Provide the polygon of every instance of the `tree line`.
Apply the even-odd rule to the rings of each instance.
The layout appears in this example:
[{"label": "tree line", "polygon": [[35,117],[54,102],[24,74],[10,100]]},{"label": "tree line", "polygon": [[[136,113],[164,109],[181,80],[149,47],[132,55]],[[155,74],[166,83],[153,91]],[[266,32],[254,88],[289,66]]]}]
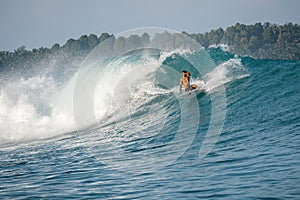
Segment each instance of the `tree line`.
[{"label": "tree line", "polygon": [[[182,33],[192,38],[207,49],[210,45],[227,44],[229,47],[229,51],[235,54],[242,55],[247,55],[256,58],[267,59],[300,60],[300,26],[292,23],[287,23],[283,25],[278,25],[269,23],[248,25],[238,23],[233,26],[228,27],[225,31],[221,28],[204,33],[192,34]],[[12,52],[6,51],[0,51],[0,71],[7,70],[21,69],[28,70],[35,66],[39,65],[44,61],[55,60],[59,64],[72,64],[80,61],[99,44],[110,38],[107,49],[113,51],[114,49],[120,51],[133,49],[136,47],[146,46],[150,41],[150,36],[146,33],[140,35],[132,35],[126,38],[122,37],[116,37],[107,33],[102,33],[99,37],[93,34],[87,35],[82,35],[78,40],[70,39],[63,45],[55,44],[50,48],[46,48],[42,47],[37,49],[28,50],[23,46]],[[168,33],[164,33],[159,35],[154,42],[160,43],[161,40],[170,40],[169,43],[175,42],[167,37]],[[175,36],[180,42],[180,35]]]},{"label": "tree line", "polygon": [[300,26],[296,24],[291,23],[287,23],[283,25],[280,25],[268,23],[263,23],[265,24],[258,23],[251,25],[246,25],[238,23],[233,26],[228,27],[225,31],[221,28],[202,34],[186,34],[194,39],[204,47],[206,48],[211,45],[223,44],[227,44],[229,47],[229,49],[232,53],[240,55],[247,55],[255,58],[264,59],[271,59],[294,60],[300,60]]},{"label": "tree line", "polygon": [[93,34],[88,35],[82,35],[78,40],[70,39],[62,46],[56,43],[50,48],[46,48],[42,47],[37,49],[27,50],[25,46],[22,46],[12,52],[6,51],[0,51],[0,71],[7,70],[21,69],[25,70],[29,70],[33,67],[45,64],[49,64],[49,60],[55,60],[56,63],[62,65],[68,63],[72,64],[76,61],[81,60],[95,47],[101,42],[112,36],[107,33],[104,33],[99,37]]}]

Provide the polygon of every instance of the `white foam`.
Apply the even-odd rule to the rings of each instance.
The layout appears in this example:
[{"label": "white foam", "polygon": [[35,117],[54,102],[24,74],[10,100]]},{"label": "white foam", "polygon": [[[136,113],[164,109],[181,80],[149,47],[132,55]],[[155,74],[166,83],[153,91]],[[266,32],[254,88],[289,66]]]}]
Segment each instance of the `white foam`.
[{"label": "white foam", "polygon": [[208,91],[211,91],[216,89],[220,86],[231,81],[243,78],[250,75],[250,74],[246,68],[242,65],[241,61],[242,60],[237,58],[233,58],[219,65],[210,72],[203,77],[208,81],[206,81],[205,86]]},{"label": "white foam", "polygon": [[222,51],[230,52],[230,46],[227,44],[212,44],[211,46],[210,44],[208,48],[221,48]]},{"label": "white foam", "polygon": [[58,111],[57,105],[54,104],[55,95],[58,92],[53,80],[51,77],[38,76],[27,79],[22,78],[16,81],[10,82],[2,86],[0,92],[0,143],[29,140],[34,139],[41,139],[54,136],[63,132],[70,131],[73,129],[73,123],[72,118],[62,111]]}]

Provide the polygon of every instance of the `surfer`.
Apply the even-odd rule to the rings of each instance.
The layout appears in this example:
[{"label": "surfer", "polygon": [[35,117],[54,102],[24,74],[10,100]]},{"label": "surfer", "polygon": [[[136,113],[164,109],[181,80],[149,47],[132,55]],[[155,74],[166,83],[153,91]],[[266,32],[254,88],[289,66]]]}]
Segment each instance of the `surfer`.
[{"label": "surfer", "polygon": [[185,91],[190,92],[192,90],[200,88],[195,84],[190,85],[190,77],[191,73],[185,70],[183,70],[182,73],[182,78],[180,80],[180,93],[182,89],[182,85],[184,86],[185,90]]}]

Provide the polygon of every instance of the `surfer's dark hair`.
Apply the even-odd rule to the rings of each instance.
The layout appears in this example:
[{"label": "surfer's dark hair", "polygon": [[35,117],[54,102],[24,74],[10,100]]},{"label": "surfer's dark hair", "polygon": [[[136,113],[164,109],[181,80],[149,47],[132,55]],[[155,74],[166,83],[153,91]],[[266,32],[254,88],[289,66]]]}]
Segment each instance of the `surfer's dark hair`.
[{"label": "surfer's dark hair", "polygon": [[187,71],[186,70],[182,70],[182,73],[187,73]]}]

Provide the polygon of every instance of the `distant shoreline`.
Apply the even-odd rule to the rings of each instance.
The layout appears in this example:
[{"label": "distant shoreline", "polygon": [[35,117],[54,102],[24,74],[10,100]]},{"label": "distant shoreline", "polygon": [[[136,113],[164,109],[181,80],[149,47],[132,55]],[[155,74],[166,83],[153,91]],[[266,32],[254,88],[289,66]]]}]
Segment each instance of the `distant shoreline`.
[{"label": "distant shoreline", "polygon": [[[221,28],[204,33],[197,33],[191,34],[184,32],[182,33],[192,38],[206,49],[210,46],[217,46],[223,44],[227,46],[226,50],[237,55],[246,55],[258,59],[289,60],[300,60],[300,26],[292,23],[288,23],[281,25],[266,23],[263,24],[259,23],[248,25],[238,23],[233,26],[228,27],[224,30]],[[76,40],[71,38],[63,45],[55,44],[50,48],[46,48],[42,47],[37,49],[27,50],[25,46],[23,46],[12,52],[6,51],[0,51],[0,71],[7,70],[5,69],[12,70],[16,68],[29,68],[46,59],[56,56],[63,55],[64,59],[62,62],[67,63],[68,59],[75,60],[81,60],[93,49],[99,44],[110,37],[116,37],[107,33],[102,33],[99,37],[93,34],[88,35],[83,35]],[[140,36],[136,35],[132,35],[126,38],[122,37],[114,38],[113,43],[109,48],[130,48],[148,43],[150,39],[148,34],[145,33]]]},{"label": "distant shoreline", "polygon": [[202,34],[191,34],[185,33],[194,39],[199,43],[206,48],[211,45],[226,44],[229,46],[228,50],[232,53],[239,55],[247,55],[259,59],[289,60],[300,60],[300,26],[296,24],[291,23],[287,23],[283,25],[280,25],[268,23],[260,24],[262,23],[256,23],[252,25],[246,25],[238,23],[233,26],[228,27],[224,30],[221,28]]}]

